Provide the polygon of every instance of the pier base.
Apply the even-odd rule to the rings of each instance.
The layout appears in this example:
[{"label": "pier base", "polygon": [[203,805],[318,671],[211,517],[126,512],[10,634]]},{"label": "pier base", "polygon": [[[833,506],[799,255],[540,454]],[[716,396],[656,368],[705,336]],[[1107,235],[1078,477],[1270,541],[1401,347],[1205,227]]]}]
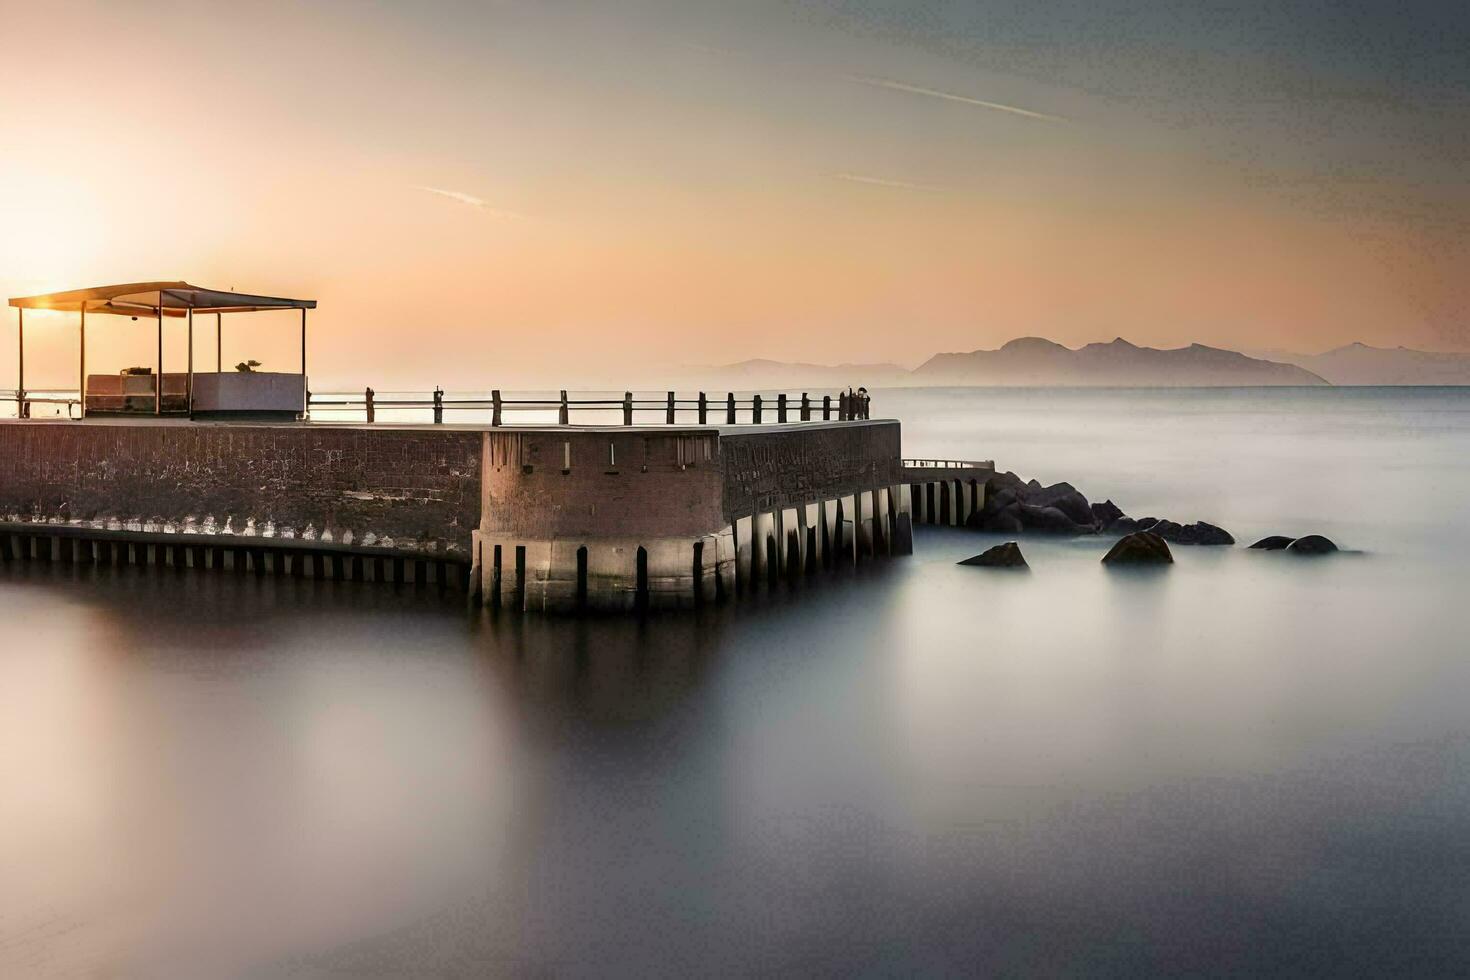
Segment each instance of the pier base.
[{"label": "pier base", "polygon": [[618,539],[527,541],[505,536],[477,534],[474,563],[469,574],[471,583],[479,582],[478,601],[508,610],[566,613],[688,608],[735,594],[736,543],[733,527],[700,538]]}]

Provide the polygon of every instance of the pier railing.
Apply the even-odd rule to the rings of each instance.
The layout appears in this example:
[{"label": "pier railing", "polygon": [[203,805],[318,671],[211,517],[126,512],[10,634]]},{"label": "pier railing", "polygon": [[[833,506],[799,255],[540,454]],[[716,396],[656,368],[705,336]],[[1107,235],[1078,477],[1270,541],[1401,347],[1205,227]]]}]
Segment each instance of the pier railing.
[{"label": "pier railing", "polygon": [[15,411],[16,417],[27,417],[30,413],[30,407],[35,405],[56,406],[55,411],[60,415],[63,411],[67,418],[78,418],[80,401],[75,389],[26,389],[23,394],[14,390],[0,390],[0,404],[13,403],[17,406]]},{"label": "pier railing", "polygon": [[904,458],[901,465],[907,469],[986,469],[993,470],[995,465],[993,460],[963,460],[928,458]]},{"label": "pier railing", "polygon": [[511,393],[513,398],[496,389],[486,395],[455,395],[437,389],[427,398],[397,393],[380,394],[369,388],[361,392],[312,393],[309,404],[313,421],[332,422],[424,421],[426,415],[434,422],[488,422],[491,426],[560,424],[605,425],[693,424],[704,425],[777,424],[810,421],[850,421],[869,417],[869,401],[865,396],[831,392],[675,393],[586,393],[573,397],[566,389],[553,393]]},{"label": "pier railing", "polygon": [[[310,420],[320,422],[443,422],[487,423],[493,426],[567,424],[605,425],[697,424],[702,425],[781,424],[810,421],[847,421],[870,418],[869,398],[844,392],[738,392],[580,393],[574,397],[566,390],[538,393],[453,394],[436,388],[432,393],[404,392],[378,393],[369,387],[360,392],[311,392],[308,404]],[[14,403],[16,417],[34,417],[38,406],[65,418],[78,418],[80,403],[77,391],[28,389],[23,393],[0,390],[0,404]]]}]

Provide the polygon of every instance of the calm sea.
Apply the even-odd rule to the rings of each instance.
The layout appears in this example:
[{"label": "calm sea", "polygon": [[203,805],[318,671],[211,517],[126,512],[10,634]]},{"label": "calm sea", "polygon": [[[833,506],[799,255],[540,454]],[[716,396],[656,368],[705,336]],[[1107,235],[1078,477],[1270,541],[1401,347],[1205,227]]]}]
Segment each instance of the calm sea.
[{"label": "calm sea", "polygon": [[1237,549],[1176,549],[1177,565],[1159,574],[1115,574],[1097,563],[1106,541],[1023,538],[1030,574],[994,573],[953,564],[998,540],[958,530],[920,529],[914,557],[695,616],[580,622],[467,615],[452,602],[389,588],[10,563],[0,574],[0,975],[166,976],[1195,973],[1465,974],[1470,962],[1470,389],[1171,391],[938,390],[876,393],[875,415],[901,417],[907,454],[986,458],[1046,483],[1063,479],[1134,514],[1214,521],[1246,543],[1262,534],[1323,532],[1354,552],[1315,561]]}]

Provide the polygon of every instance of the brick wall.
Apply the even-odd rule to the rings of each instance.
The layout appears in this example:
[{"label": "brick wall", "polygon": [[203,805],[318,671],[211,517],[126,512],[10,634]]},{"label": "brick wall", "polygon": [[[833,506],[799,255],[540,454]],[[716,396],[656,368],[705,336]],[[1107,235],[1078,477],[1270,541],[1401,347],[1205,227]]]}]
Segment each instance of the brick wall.
[{"label": "brick wall", "polygon": [[524,536],[529,539],[709,535],[752,511],[799,505],[902,482],[900,463],[900,428],[897,422],[868,422],[747,430],[686,429],[678,433],[641,430],[494,431],[486,434],[482,528],[487,534]]},{"label": "brick wall", "polygon": [[496,431],[485,433],[482,529],[489,534],[514,535],[541,540],[570,538],[698,536],[715,532],[722,526],[720,448],[715,429],[688,429],[672,432],[644,429],[552,430],[548,431]]},{"label": "brick wall", "polygon": [[78,521],[126,530],[231,531],[299,537],[314,536],[412,550],[466,550],[472,529],[529,539],[701,537],[755,511],[793,506],[899,483],[900,429],[896,422],[818,424],[747,430],[622,428],[472,431],[450,428],[331,427],[290,425],[0,422],[0,519]]},{"label": "brick wall", "polygon": [[124,529],[220,529],[228,520],[232,530],[295,536],[329,534],[340,543],[350,531],[352,542],[417,550],[467,550],[480,511],[480,433],[446,429],[337,428],[313,426],[8,422],[0,424],[0,519],[50,519],[119,525]]},{"label": "brick wall", "polygon": [[726,429],[720,440],[724,465],[723,500],[725,522],[753,513],[818,501],[902,482],[900,424],[894,421],[840,423],[732,432]]}]

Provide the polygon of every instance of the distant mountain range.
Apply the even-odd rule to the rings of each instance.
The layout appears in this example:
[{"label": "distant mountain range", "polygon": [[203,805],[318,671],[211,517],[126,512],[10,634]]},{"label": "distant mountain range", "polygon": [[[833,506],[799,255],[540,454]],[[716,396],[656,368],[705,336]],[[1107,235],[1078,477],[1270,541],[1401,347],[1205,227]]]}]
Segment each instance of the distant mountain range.
[{"label": "distant mountain range", "polygon": [[1470,354],[1421,351],[1403,347],[1379,348],[1356,342],[1320,354],[1307,355],[1278,351],[1261,352],[1257,355],[1271,360],[1298,366],[1321,376],[1334,385],[1378,385],[1385,386],[1470,385]]},{"label": "distant mountain range", "polygon": [[1354,343],[1316,356],[1280,351],[1244,353],[1197,344],[1173,349],[1142,348],[1121,338],[1072,349],[1043,338],[1027,337],[1010,341],[997,349],[937,354],[912,371],[893,364],[818,365],[759,359],[697,370],[698,384],[739,389],[818,387],[1022,386],[1213,387],[1246,386],[1392,385],[1470,385],[1470,354],[1425,352],[1405,348],[1385,349]]},{"label": "distant mountain range", "polygon": [[1240,353],[1194,344],[1184,348],[1158,349],[1135,346],[1120,337],[1109,343],[1094,343],[1074,350],[1041,338],[1026,337],[1010,341],[998,349],[936,355],[912,372],[915,380],[927,385],[1184,387],[1207,386],[1320,385],[1328,383],[1318,375],[1297,366],[1252,358]]}]

